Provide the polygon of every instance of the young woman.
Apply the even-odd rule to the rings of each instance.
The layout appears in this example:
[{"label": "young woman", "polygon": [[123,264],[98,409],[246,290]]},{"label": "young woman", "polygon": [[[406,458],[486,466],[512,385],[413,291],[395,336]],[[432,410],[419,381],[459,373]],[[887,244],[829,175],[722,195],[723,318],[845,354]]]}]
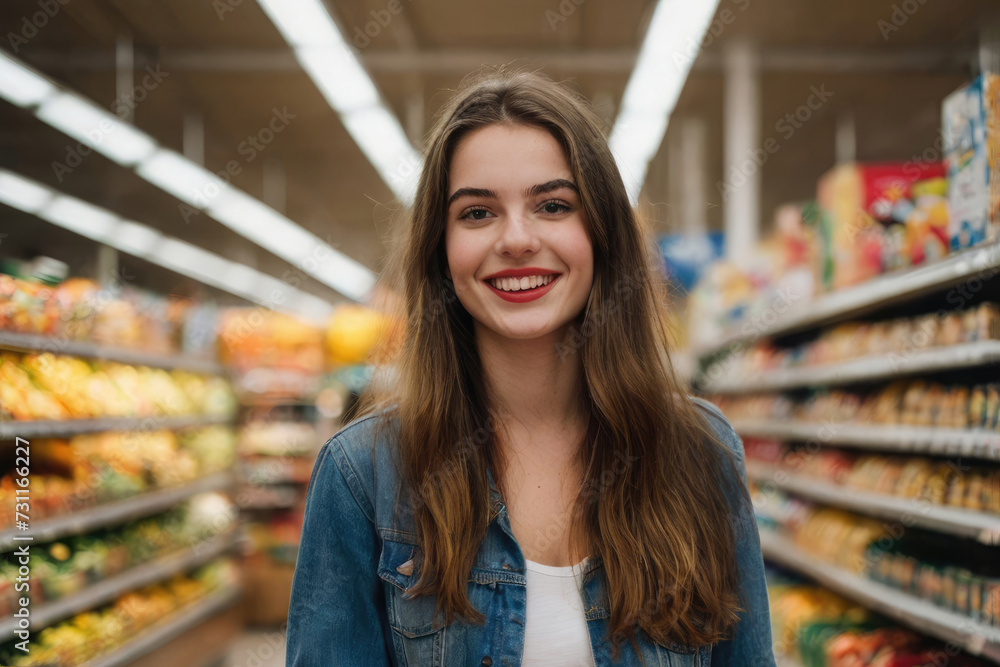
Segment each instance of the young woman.
[{"label": "young woman", "polygon": [[741,442],[721,413],[707,403],[686,397],[669,364],[663,286],[598,121],[583,101],[537,74],[494,75],[471,84],[454,96],[431,134],[405,245],[395,262],[406,309],[406,334],[390,394],[325,444],[314,467],[289,612],[287,662],[290,666],[647,665],[774,665],[759,538],[748,498]]}]

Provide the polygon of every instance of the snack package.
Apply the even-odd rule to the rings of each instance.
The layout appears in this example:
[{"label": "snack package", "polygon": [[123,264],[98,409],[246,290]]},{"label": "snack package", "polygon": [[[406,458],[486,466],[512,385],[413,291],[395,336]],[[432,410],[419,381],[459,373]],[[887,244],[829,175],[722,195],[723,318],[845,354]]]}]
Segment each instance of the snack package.
[{"label": "snack package", "polygon": [[[885,248],[899,246],[898,250],[891,250],[889,254],[903,253],[907,243],[907,230],[890,231],[894,208],[900,201],[912,198],[912,187],[915,182],[944,177],[945,164],[937,162],[909,163],[849,163],[838,165],[821,177],[818,186],[819,219],[821,244],[819,265],[829,267],[830,272],[820,271],[820,287],[825,290],[838,289],[865,281],[883,272],[886,268],[884,257]],[[927,233],[921,234],[917,227],[925,223],[929,230],[931,214],[915,215],[911,243],[927,241]],[[929,200],[926,205],[929,211],[934,211],[933,202]]]},{"label": "snack package", "polygon": [[949,184],[948,199],[950,224],[949,231],[952,250],[956,250],[995,240],[1000,236],[1000,128],[1000,75],[983,75],[945,98],[942,109],[942,132]]}]

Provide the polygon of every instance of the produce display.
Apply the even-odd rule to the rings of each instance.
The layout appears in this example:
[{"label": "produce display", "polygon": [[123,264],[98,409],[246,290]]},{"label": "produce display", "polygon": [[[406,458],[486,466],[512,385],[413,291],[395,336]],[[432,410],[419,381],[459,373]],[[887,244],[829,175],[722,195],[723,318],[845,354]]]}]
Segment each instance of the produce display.
[{"label": "produce display", "polygon": [[816,339],[794,347],[778,347],[768,341],[761,341],[746,349],[737,351],[724,361],[728,377],[747,377],[774,369],[791,368],[804,368],[843,362],[868,356],[901,355],[911,354],[917,351],[989,340],[1000,340],[1000,305],[988,302],[969,309],[948,312],[943,315],[933,314],[875,322],[854,321],[845,323],[823,330]]},{"label": "produce display", "polygon": [[0,273],[0,330],[49,336],[59,341],[87,342],[163,354],[184,354],[204,357],[214,353],[215,317],[214,308],[176,297],[163,297],[116,282],[113,286],[103,290],[95,281],[79,278],[71,278],[58,283],[50,276],[31,276],[17,277]]},{"label": "produce display", "polygon": [[943,644],[881,619],[862,608],[824,589],[771,575],[768,582],[772,629],[776,656],[792,658],[805,667],[929,667],[943,665],[962,667],[981,667],[985,663]]},{"label": "produce display", "polygon": [[709,396],[731,419],[746,420],[802,421],[827,424],[876,425],[894,425],[978,430],[985,432],[1000,432],[1000,384],[950,385],[918,379],[899,381],[867,391],[817,390],[798,400],[782,394],[767,394],[743,396]]},{"label": "produce display", "polygon": [[[37,439],[31,443],[32,465],[30,480],[32,496],[32,519],[42,520],[161,488],[187,483],[201,477],[230,467],[235,460],[236,436],[232,428],[222,425],[186,429],[177,432],[157,431],[107,432],[77,435],[70,439]],[[0,477],[0,531],[14,526],[15,487],[13,472],[8,472]]]},{"label": "produce display", "polygon": [[229,559],[219,559],[186,575],[178,575],[165,582],[127,593],[108,606],[80,614],[36,633],[32,632],[31,651],[27,654],[15,648],[12,641],[0,647],[0,665],[11,667],[75,667],[99,656],[110,652],[131,640],[143,630],[159,622],[177,617],[212,592],[237,586],[240,579],[238,567]]},{"label": "produce display", "polygon": [[251,421],[241,426],[238,444],[238,451],[243,456],[302,456],[316,451],[322,443],[314,424],[303,421]]},{"label": "produce display", "polygon": [[367,363],[380,364],[389,362],[402,343],[402,326],[398,321],[373,309],[353,304],[339,307],[334,311],[329,320],[325,337],[328,357],[331,363],[336,366],[347,366]]},{"label": "produce display", "polygon": [[168,370],[55,355],[47,353],[21,355],[9,352],[0,352],[0,418],[20,421],[81,419],[103,417],[137,417],[199,415],[227,416],[235,410],[235,400],[228,383],[221,377],[202,375],[180,370]]},{"label": "produce display", "polygon": [[261,308],[234,308],[223,311],[220,317],[219,343],[219,355],[222,362],[239,369],[250,369],[259,367],[293,369],[313,374],[321,372],[325,365],[322,330],[290,316]]},{"label": "produce display", "polygon": [[747,459],[766,462],[787,473],[819,479],[842,486],[847,493],[853,489],[912,499],[924,502],[983,512],[992,512],[1000,515],[1000,466],[962,463],[924,457],[866,453],[824,447],[814,452],[769,441],[747,438],[745,444]]},{"label": "produce display", "polygon": [[31,550],[31,576],[28,592],[16,592],[15,587],[18,576],[18,565],[13,559],[0,562],[0,617],[19,609],[18,598],[25,595],[35,605],[53,601],[78,592],[95,583],[146,562],[214,537],[228,529],[235,517],[235,509],[223,495],[211,493],[194,497],[164,513],[86,535],[70,537],[53,543],[34,545]]}]

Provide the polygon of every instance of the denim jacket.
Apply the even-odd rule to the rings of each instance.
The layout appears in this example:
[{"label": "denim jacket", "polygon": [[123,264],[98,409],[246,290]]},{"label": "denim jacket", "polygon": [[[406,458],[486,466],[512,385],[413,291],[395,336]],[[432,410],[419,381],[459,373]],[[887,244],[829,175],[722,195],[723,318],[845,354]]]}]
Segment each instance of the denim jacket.
[{"label": "denim jacket", "polygon": [[[525,560],[512,532],[506,510],[494,490],[494,513],[468,579],[469,600],[486,618],[482,626],[460,620],[448,625],[435,624],[435,600],[431,595],[411,599],[404,593],[419,578],[413,567],[416,539],[411,512],[396,505],[399,477],[389,438],[384,432],[373,449],[376,417],[370,415],[347,426],[324,445],[316,461],[309,486],[304,523],[289,607],[286,663],[290,667],[375,667],[392,664],[415,667],[520,666],[525,634],[526,585]],[[607,635],[609,605],[601,559],[592,557],[585,566],[582,597],[596,667],[615,665],[774,667],[767,595],[759,539],[750,501],[741,495],[730,498],[734,513],[742,613],[731,640],[699,647],[674,644],[658,645],[640,630],[636,636],[639,653],[626,640],[615,659]],[[692,399],[703,409],[721,441],[733,451],[743,486],[747,485],[742,442],[716,407],[698,399]]]}]

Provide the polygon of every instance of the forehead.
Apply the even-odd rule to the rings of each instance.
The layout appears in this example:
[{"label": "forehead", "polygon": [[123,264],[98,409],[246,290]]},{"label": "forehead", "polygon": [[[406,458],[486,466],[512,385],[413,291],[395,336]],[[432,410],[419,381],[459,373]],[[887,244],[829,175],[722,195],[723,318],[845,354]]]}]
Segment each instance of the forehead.
[{"label": "forehead", "polygon": [[507,185],[519,188],[545,182],[557,178],[572,180],[572,172],[559,142],[546,130],[533,126],[506,124],[495,124],[472,131],[460,141],[453,154],[449,168],[449,192],[464,187],[487,187],[498,189]]}]

